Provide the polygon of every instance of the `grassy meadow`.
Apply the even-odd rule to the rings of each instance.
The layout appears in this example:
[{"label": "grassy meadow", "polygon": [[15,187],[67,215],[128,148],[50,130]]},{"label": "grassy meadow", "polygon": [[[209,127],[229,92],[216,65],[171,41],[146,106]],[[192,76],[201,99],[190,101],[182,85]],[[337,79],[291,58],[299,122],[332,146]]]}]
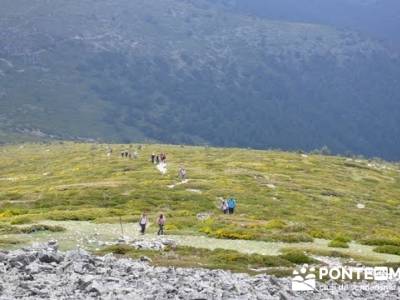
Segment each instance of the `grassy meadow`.
[{"label": "grassy meadow", "polygon": [[[146,145],[140,150],[138,159],[122,159],[119,154],[124,149],[136,150],[138,145],[112,145],[113,155],[107,158],[107,145],[69,143],[6,145],[0,148],[0,221],[3,227],[24,224],[33,224],[41,220],[88,220],[100,223],[118,222],[120,217],[127,222],[136,222],[141,212],[146,211],[153,221],[161,211],[167,215],[167,232],[175,234],[200,234],[219,238],[295,242],[306,242],[316,238],[344,241],[355,240],[366,243],[375,241],[377,245],[394,244],[400,239],[399,227],[400,223],[400,171],[398,165],[377,161],[356,160],[347,158],[272,151],[262,151],[162,145]],[[168,156],[168,173],[164,176],[148,161],[152,152],[166,152]],[[234,196],[238,201],[237,214],[230,216],[224,215],[219,211],[220,197]],[[178,169],[184,165],[188,173],[189,182],[172,188],[168,186],[178,183]],[[200,212],[210,216],[206,221],[196,218]]]}]

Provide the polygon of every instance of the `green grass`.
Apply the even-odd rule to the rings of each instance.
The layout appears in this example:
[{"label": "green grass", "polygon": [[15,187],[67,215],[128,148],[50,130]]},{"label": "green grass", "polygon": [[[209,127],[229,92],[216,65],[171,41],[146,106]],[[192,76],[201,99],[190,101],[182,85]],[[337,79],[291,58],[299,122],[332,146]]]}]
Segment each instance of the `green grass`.
[{"label": "green grass", "polygon": [[17,245],[21,243],[22,242],[16,239],[12,239],[8,237],[6,238],[0,238],[0,247]]},{"label": "green grass", "polygon": [[154,265],[159,266],[188,267],[201,267],[211,269],[221,269],[252,274],[258,273],[257,269],[263,269],[259,272],[265,272],[265,267],[270,274],[283,276],[287,276],[288,272],[293,268],[295,264],[309,263],[316,262],[300,251],[293,251],[280,256],[269,256],[254,254],[244,254],[230,250],[219,249],[211,250],[196,248],[179,246],[173,249],[168,247],[165,251],[144,250],[135,249],[127,245],[115,245],[104,248],[96,253],[102,255],[110,253],[127,256],[131,258],[138,259],[143,256],[149,257]]},{"label": "green grass", "polygon": [[[113,145],[114,155],[107,159],[105,145],[70,143],[54,143],[50,144],[29,144],[0,147],[0,222],[10,225],[33,224],[42,220],[85,220],[100,223],[119,223],[119,217],[130,222],[136,222],[143,211],[147,211],[153,223],[159,213],[165,213],[167,217],[167,232],[177,234],[205,234],[216,238],[247,239],[267,241],[310,242],[314,238],[334,239],[339,235],[354,240],[370,241],[372,236],[394,241],[398,236],[395,229],[400,227],[400,214],[397,209],[400,204],[400,174],[398,165],[376,161],[372,167],[368,161],[349,161],[342,157],[311,155],[304,157],[297,153],[196,147],[183,147],[167,145],[144,145],[137,160],[120,159],[119,150],[130,148],[135,150],[138,145]],[[163,177],[148,160],[151,153],[161,151],[168,153],[169,172]],[[235,215],[223,215],[219,209],[220,202],[219,197],[233,196],[239,201]],[[190,181],[171,189],[166,186],[178,182],[177,173],[180,164],[186,167]],[[211,217],[205,221],[198,220],[196,214],[208,212]],[[201,194],[191,192],[187,189],[201,189]],[[366,208],[356,208],[361,201]]]},{"label": "green grass", "polygon": [[333,240],[329,242],[328,246],[334,248],[349,248],[349,247],[348,243],[352,240],[349,237],[341,235],[337,235]]},{"label": "green grass", "polygon": [[330,241],[328,245],[329,247],[336,248],[349,248],[349,247],[348,243],[344,241],[338,240],[335,239],[335,240]]},{"label": "green grass", "polygon": [[361,244],[375,246],[383,246],[387,245],[396,246],[400,246],[400,239],[379,238],[367,238],[360,241]]},{"label": "green grass", "polygon": [[375,252],[380,253],[384,253],[388,254],[399,255],[400,257],[400,248],[399,246],[387,245],[382,245],[384,246],[379,246],[374,249]]},{"label": "green grass", "polygon": [[54,226],[39,224],[35,224],[28,226],[13,226],[5,224],[0,224],[0,234],[27,234],[44,231],[53,232],[61,232],[65,230],[63,227],[59,226]]},{"label": "green grass", "polygon": [[309,247],[304,249],[288,248],[283,248],[282,251],[284,253],[292,251],[301,251],[306,253],[309,255],[323,256],[327,257],[346,258],[351,258],[351,256],[342,252],[335,250],[318,249],[316,248]]}]

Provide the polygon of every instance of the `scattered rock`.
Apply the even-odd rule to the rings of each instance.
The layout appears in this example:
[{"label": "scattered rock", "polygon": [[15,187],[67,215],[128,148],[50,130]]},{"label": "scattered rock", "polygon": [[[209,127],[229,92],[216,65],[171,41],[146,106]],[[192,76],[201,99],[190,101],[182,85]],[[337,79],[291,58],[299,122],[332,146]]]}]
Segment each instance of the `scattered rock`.
[{"label": "scattered rock", "polygon": [[127,243],[132,246],[136,249],[151,250],[161,251],[165,249],[165,247],[169,246],[172,247],[176,247],[176,242],[165,238],[164,238],[159,239],[147,240],[142,239],[134,240],[130,242]]},{"label": "scattered rock", "polygon": [[39,253],[38,257],[39,261],[45,263],[49,264],[54,262],[57,264],[59,264],[62,260],[63,259],[58,253],[54,253],[44,252],[43,253]]},{"label": "scattered rock", "polygon": [[151,263],[152,261],[149,257],[145,256],[141,256],[143,257],[140,257],[140,261],[144,262],[148,262]]},{"label": "scattered rock", "polygon": [[[272,276],[264,275],[251,276],[246,274],[238,274],[220,270],[195,269],[187,268],[155,267],[148,264],[152,260],[144,255],[137,261],[125,258],[119,258],[111,254],[101,257],[94,256],[81,249],[64,253],[57,250],[48,250],[56,248],[56,243],[50,243],[45,245],[8,252],[0,252],[1,259],[0,264],[7,272],[0,272],[0,299],[124,299],[241,299],[245,300],[260,299],[308,299],[312,300],[321,299],[351,299],[357,297],[361,299],[396,299],[398,294],[392,295],[393,291],[384,288],[384,283],[380,282],[372,283],[382,288],[366,290],[359,289],[367,282],[354,283],[349,282],[349,289],[343,290],[334,290],[328,289],[327,283],[318,283],[321,290],[308,293],[295,293],[291,291],[291,278],[276,278]],[[165,245],[173,242],[161,239],[157,242]],[[144,241],[135,241],[136,245]],[[150,246],[143,243],[142,247]]]},{"label": "scattered rock", "polygon": [[187,189],[186,191],[193,193],[202,194],[202,191],[197,189]]},{"label": "scattered rock", "polygon": [[205,213],[198,213],[196,216],[198,220],[203,221],[204,221],[210,218],[211,217],[211,213],[203,212]]}]

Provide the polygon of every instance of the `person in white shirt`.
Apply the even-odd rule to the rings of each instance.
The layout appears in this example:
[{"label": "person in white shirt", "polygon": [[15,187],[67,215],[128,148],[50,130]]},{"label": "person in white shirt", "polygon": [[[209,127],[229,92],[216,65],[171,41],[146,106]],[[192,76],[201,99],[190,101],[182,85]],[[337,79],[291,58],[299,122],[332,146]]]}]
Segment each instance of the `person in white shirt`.
[{"label": "person in white shirt", "polygon": [[144,235],[145,233],[146,228],[148,220],[147,221],[147,217],[146,213],[143,213],[140,219],[139,224],[141,228],[141,234]]}]

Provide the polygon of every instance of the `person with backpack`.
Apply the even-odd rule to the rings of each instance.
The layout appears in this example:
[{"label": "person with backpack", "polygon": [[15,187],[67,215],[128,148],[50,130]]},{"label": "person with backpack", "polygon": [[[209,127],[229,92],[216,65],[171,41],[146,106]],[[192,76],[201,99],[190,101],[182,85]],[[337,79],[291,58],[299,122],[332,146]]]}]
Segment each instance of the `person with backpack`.
[{"label": "person with backpack", "polygon": [[182,182],[183,181],[186,179],[186,171],[184,167],[181,167],[179,170],[179,176]]},{"label": "person with backpack", "polygon": [[229,214],[234,214],[234,213],[236,206],[236,200],[234,198],[230,198],[228,201],[228,208]]},{"label": "person with backpack", "polygon": [[159,224],[159,229],[157,234],[160,235],[164,235],[164,228],[166,219],[164,215],[162,214],[161,213],[157,221],[158,226]]},{"label": "person with backpack", "polygon": [[146,213],[143,213],[140,219],[139,223],[141,230],[141,234],[144,235],[145,233],[146,228],[148,220],[147,221],[147,217]]},{"label": "person with backpack", "polygon": [[226,214],[228,213],[228,205],[226,200],[222,200],[221,205],[221,209],[225,215]]}]

